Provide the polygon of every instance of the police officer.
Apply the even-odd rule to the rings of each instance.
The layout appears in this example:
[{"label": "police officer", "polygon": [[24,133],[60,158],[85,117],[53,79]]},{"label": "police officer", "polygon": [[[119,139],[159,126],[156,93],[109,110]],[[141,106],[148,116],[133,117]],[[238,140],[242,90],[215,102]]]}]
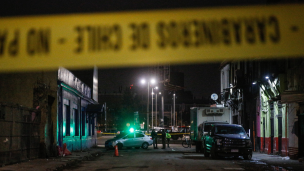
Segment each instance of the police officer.
[{"label": "police officer", "polygon": [[163,148],[161,149],[166,149],[165,143],[166,137],[166,133],[164,128],[162,131],[162,140]]},{"label": "police officer", "polygon": [[158,149],[157,146],[157,134],[153,128],[151,135],[153,140],[153,145],[154,149]]},{"label": "police officer", "polygon": [[169,132],[169,131],[168,129],[166,135],[167,143],[167,147],[170,148],[169,145],[169,141],[170,143],[171,136]]}]

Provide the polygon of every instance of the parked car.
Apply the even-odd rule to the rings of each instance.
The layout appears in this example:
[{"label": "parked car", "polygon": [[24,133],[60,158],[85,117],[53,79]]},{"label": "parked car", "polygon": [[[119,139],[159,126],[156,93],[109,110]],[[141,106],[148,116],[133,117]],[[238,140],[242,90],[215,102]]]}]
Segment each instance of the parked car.
[{"label": "parked car", "polygon": [[243,156],[244,159],[250,160],[252,157],[252,144],[250,139],[244,129],[241,125],[231,124],[214,124],[216,125],[212,125],[212,127],[208,134],[207,134],[203,136],[204,148],[204,153],[205,157],[209,157],[211,153],[211,157],[215,159],[219,156],[228,157],[232,156],[236,158],[240,157],[238,156]]},{"label": "parked car", "polygon": [[147,149],[149,146],[153,144],[153,142],[152,137],[144,134],[145,133],[139,132],[131,132],[133,133],[123,134],[119,134],[115,137],[112,139],[107,140],[105,143],[105,147],[108,148],[113,148],[113,143],[114,141],[116,145],[117,143],[118,149],[122,149],[122,147],[133,147],[138,148],[142,147],[143,149]]}]

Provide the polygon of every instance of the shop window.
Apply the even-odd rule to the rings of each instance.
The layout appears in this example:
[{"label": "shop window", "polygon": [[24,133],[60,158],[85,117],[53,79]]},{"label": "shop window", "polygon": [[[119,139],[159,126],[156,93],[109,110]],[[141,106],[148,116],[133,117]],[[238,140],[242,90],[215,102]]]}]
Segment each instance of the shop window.
[{"label": "shop window", "polygon": [[91,136],[92,134],[91,133],[92,129],[91,131],[91,125],[92,119],[90,117],[88,123],[88,127],[89,131],[88,129],[88,135]]},{"label": "shop window", "polygon": [[70,110],[70,106],[65,104],[64,107],[65,109],[65,113],[64,113],[66,121],[65,130],[66,136],[70,136],[70,129],[71,121]]},{"label": "shop window", "polygon": [[79,116],[78,109],[72,109],[74,110],[75,124],[75,136],[79,136],[79,127],[80,123],[79,120]]},{"label": "shop window", "polygon": [[91,123],[92,129],[92,135],[95,135],[95,120],[96,119],[92,118],[92,125]]},{"label": "shop window", "polygon": [[82,124],[82,136],[85,136],[85,131],[86,125],[85,127],[86,123],[86,115],[85,111],[82,111],[82,115],[81,113],[82,119],[81,118]]}]

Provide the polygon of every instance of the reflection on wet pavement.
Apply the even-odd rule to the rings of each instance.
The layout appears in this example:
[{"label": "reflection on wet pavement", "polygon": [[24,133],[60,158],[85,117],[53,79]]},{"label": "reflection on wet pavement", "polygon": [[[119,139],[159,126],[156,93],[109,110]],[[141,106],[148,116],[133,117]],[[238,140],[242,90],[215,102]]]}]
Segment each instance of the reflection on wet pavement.
[{"label": "reflection on wet pavement", "polygon": [[279,166],[275,166],[268,164],[267,163],[262,161],[261,159],[253,158],[252,160],[248,161],[244,160],[240,160],[240,162],[239,164],[247,170],[264,171],[295,171],[292,167],[288,167],[286,168]]}]

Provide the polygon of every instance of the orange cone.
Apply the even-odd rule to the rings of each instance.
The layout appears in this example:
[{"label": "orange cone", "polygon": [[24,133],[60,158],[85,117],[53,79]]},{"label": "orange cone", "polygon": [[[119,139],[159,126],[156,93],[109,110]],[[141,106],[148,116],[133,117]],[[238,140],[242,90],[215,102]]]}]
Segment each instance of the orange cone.
[{"label": "orange cone", "polygon": [[119,146],[115,145],[115,151],[114,156],[118,157],[119,155],[118,151],[118,147]]}]

